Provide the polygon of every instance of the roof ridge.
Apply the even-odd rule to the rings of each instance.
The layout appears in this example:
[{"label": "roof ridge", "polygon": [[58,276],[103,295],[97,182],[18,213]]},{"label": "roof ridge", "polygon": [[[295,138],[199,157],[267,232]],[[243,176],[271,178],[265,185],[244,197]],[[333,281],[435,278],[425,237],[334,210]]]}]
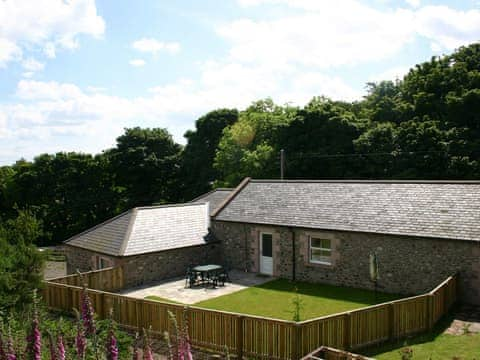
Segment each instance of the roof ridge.
[{"label": "roof ridge", "polygon": [[225,206],[229,204],[244,187],[251,181],[251,177],[245,177],[240,183],[227,197],[227,198],[223,200],[221,204],[212,212],[211,217],[215,217],[216,216],[223,210]]},{"label": "roof ridge", "polygon": [[373,179],[366,180],[344,179],[333,179],[329,180],[311,179],[291,179],[287,180],[273,179],[251,179],[250,182],[255,183],[348,183],[371,184],[383,184],[381,183],[390,184],[457,184],[476,185],[480,185],[480,180],[371,180]]},{"label": "roof ridge", "polygon": [[136,208],[132,208],[104,221],[98,224],[79,233],[74,235],[63,241],[63,243],[67,243],[83,235],[93,231],[97,229],[102,226],[112,222],[128,214],[134,210]]},{"label": "roof ridge", "polygon": [[216,188],[200,195],[189,201],[189,203],[192,202],[196,202],[201,199],[210,195],[218,191],[231,191],[235,189],[233,188]]},{"label": "roof ridge", "polygon": [[177,207],[190,206],[204,205],[207,202],[193,203],[188,202],[186,203],[175,203],[159,205],[146,206],[136,207],[131,210],[147,210],[161,208]]},{"label": "roof ridge", "polygon": [[130,217],[128,226],[123,239],[122,244],[119,250],[119,256],[124,256],[125,251],[128,246],[128,242],[129,242],[132,231],[135,224],[136,216],[138,211],[137,208],[133,208],[135,209],[132,209],[132,216]]}]

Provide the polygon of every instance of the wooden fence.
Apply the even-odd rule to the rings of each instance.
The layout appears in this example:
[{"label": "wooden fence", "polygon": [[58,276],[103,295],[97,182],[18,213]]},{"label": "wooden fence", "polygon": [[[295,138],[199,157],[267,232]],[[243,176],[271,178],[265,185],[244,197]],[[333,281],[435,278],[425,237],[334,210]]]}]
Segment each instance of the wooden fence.
[{"label": "wooden fence", "polygon": [[110,267],[105,269],[86,272],[79,274],[74,274],[58,278],[48,279],[48,281],[60,284],[71,285],[80,287],[85,286],[90,289],[93,289],[105,291],[114,291],[122,289],[125,286],[124,279],[123,267]]},{"label": "wooden fence", "polygon": [[[98,289],[105,284],[111,289],[116,289],[123,282],[120,268],[103,270],[104,275],[100,275],[101,271],[84,274],[82,278],[98,288],[87,290],[96,311],[101,318],[105,317],[112,308],[115,321],[125,327],[135,329],[151,327],[154,333],[162,334],[166,331],[172,332],[172,323],[167,312],[173,313],[179,324],[187,323],[192,344],[200,347],[223,352],[226,348],[238,357],[278,359],[299,359],[323,345],[346,350],[355,349],[429,330],[450,308],[456,300],[456,277],[450,277],[429,293],[421,295],[301,322],[294,322],[212,310],[129,297]],[[80,278],[69,277],[45,282],[43,296],[48,306],[68,311],[80,307],[82,288],[77,286]],[[116,274],[120,280],[108,280]]]}]

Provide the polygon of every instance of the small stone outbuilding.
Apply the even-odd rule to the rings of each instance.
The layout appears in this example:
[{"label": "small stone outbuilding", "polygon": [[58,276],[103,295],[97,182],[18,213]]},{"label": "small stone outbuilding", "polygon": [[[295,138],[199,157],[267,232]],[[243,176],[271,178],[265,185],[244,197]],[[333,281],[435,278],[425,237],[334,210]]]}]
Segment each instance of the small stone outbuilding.
[{"label": "small stone outbuilding", "polygon": [[126,286],[133,286],[185,274],[186,269],[192,265],[218,261],[220,245],[209,231],[210,223],[209,202],[197,202],[185,204],[144,207],[134,208],[65,241],[64,246],[67,259],[68,272],[93,270],[114,266],[123,266]]},{"label": "small stone outbuilding", "polygon": [[429,291],[451,274],[460,274],[461,296],[465,302],[480,304],[480,182],[472,181],[303,181],[256,180],[245,179],[212,214],[212,231],[222,245],[222,257],[238,269],[292,279],[371,289],[374,285],[370,279],[370,254],[377,254],[380,276],[378,284],[382,291],[409,295]]}]

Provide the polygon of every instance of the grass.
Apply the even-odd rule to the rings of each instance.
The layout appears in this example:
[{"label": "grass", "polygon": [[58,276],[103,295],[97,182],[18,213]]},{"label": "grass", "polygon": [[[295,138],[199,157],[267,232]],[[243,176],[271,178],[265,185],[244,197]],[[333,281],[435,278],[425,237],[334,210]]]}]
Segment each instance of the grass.
[{"label": "grass", "polygon": [[145,297],[146,300],[151,300],[156,301],[169,303],[176,304],[182,304],[182,303],[169,299],[160,297],[158,296],[150,295]]},{"label": "grass", "polygon": [[454,318],[449,317],[436,326],[433,331],[428,333],[419,335],[400,342],[388,344],[362,351],[363,355],[373,357],[378,360],[397,360],[401,359],[399,351],[407,346],[413,350],[413,359],[440,360],[447,359],[445,360],[456,359],[467,360],[480,359],[480,333],[457,335],[444,334],[445,330]]},{"label": "grass", "polygon": [[377,293],[377,302],[373,291],[319,284],[313,284],[302,282],[293,283],[287,280],[279,279],[230,294],[200,302],[194,305],[206,308],[288,320],[292,320],[294,315],[294,308],[293,302],[296,296],[294,290],[296,286],[298,290],[298,294],[301,304],[300,319],[304,320],[332,314],[355,309],[379,303],[398,299],[400,296],[382,293]]}]

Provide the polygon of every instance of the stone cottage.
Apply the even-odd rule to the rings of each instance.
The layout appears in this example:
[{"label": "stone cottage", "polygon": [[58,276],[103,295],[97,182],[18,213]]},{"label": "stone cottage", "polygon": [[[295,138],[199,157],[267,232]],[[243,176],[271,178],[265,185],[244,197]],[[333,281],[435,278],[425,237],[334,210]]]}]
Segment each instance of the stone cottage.
[{"label": "stone cottage", "polygon": [[480,182],[469,181],[290,181],[245,179],[212,214],[212,231],[222,245],[222,257],[236,268],[285,278],[342,285],[360,288],[373,288],[369,273],[369,255],[377,253],[380,277],[378,284],[382,291],[405,294],[415,294],[432,289],[449,275],[459,272],[463,299],[468,302],[480,304]]},{"label": "stone cottage", "polygon": [[139,285],[147,282],[185,274],[187,267],[193,264],[213,262],[219,258],[219,244],[209,231],[210,222],[209,203],[199,202],[186,204],[144,207],[134,208],[65,241],[64,247],[67,258],[68,273],[72,273],[77,269],[85,271],[113,266],[124,266],[124,275],[127,286]]}]

